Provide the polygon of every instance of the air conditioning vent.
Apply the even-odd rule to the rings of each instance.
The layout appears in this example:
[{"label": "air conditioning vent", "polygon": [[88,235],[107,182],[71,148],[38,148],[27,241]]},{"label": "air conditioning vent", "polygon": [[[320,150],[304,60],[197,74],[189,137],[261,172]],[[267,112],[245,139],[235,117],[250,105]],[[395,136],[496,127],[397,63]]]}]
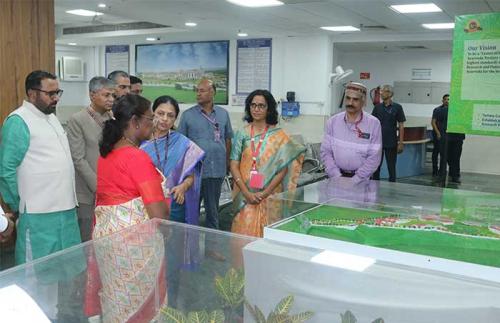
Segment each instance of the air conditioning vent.
[{"label": "air conditioning vent", "polygon": [[383,25],[365,25],[361,24],[360,27],[360,29],[369,30],[386,30],[389,28]]},{"label": "air conditioning vent", "polygon": [[104,32],[115,31],[138,30],[148,29],[163,28],[168,28],[172,26],[146,22],[133,22],[131,23],[109,24],[98,25],[75,27],[68,27],[63,29],[63,35],[68,35],[83,34]]},{"label": "air conditioning vent", "polygon": [[427,47],[420,45],[409,45],[405,46],[399,46],[397,47],[403,50],[415,50],[424,49],[428,49]]}]

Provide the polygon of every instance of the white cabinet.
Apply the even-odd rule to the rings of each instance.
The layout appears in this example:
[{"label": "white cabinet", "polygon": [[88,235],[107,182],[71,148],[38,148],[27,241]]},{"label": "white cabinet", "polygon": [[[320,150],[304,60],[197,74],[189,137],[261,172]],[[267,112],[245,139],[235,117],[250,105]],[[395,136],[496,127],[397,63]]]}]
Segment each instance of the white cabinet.
[{"label": "white cabinet", "polygon": [[433,82],[401,81],[394,81],[394,101],[401,103],[435,104],[440,104],[442,100],[442,96],[447,93],[449,93],[450,83],[446,82]]},{"label": "white cabinet", "polygon": [[394,92],[393,100],[396,102],[401,103],[409,103],[413,102],[413,93],[412,82],[394,82],[393,92]]},{"label": "white cabinet", "polygon": [[417,103],[428,104],[432,103],[431,100],[431,89],[432,83],[428,82],[414,82],[413,89],[413,103]]},{"label": "white cabinet", "polygon": [[436,104],[441,104],[442,102],[442,98],[445,94],[449,94],[450,92],[450,83],[446,82],[432,82],[431,93],[431,103]]}]

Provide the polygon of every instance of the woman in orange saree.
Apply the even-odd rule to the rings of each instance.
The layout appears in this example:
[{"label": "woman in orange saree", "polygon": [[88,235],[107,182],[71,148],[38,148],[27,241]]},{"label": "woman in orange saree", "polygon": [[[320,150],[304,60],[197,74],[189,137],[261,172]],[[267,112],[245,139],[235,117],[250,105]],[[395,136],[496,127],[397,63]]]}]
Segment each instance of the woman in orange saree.
[{"label": "woman in orange saree", "polygon": [[273,194],[285,191],[295,191],[298,177],[300,173],[304,156],[305,147],[293,141],[282,128],[276,127],[278,120],[277,104],[271,93],[266,90],[255,90],[246,98],[245,113],[245,119],[249,124],[237,132],[233,141],[230,166],[234,182],[233,193],[233,204],[234,210],[237,214],[232,223],[232,232],[253,236],[263,237],[263,227],[278,220],[280,215],[280,203],[271,201],[267,198]]},{"label": "woman in orange saree", "polygon": [[[145,223],[152,218],[168,219],[168,204],[162,187],[163,177],[156,169],[148,155],[138,148],[140,142],[151,136],[153,115],[149,101],[138,95],[126,95],[118,100],[113,108],[114,118],[106,122],[100,147],[101,156],[98,160],[95,223],[93,234],[95,253],[100,280],[101,289],[99,293],[102,322],[149,322],[157,317],[159,308],[166,302],[165,257],[163,237],[154,222]],[[86,307],[87,314],[97,314],[95,309]]]}]

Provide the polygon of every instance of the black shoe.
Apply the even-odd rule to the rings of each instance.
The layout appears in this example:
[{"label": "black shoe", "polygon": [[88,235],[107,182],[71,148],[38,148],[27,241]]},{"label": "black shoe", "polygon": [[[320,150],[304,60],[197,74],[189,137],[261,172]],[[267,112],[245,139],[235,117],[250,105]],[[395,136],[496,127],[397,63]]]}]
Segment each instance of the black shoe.
[{"label": "black shoe", "polygon": [[460,178],[458,177],[452,177],[450,180],[450,182],[454,183],[461,184]]}]

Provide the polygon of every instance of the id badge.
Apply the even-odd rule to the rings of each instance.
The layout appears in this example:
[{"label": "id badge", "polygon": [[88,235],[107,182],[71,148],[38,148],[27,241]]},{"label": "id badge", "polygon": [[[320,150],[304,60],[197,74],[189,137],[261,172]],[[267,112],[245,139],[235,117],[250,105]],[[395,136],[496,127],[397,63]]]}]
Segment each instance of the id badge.
[{"label": "id badge", "polygon": [[251,170],[250,175],[249,187],[253,189],[262,189],[264,186],[264,176],[263,174],[258,172],[259,171],[252,171]]},{"label": "id badge", "polygon": [[219,129],[215,129],[214,132],[214,140],[217,142],[221,141],[221,133]]},{"label": "id badge", "polygon": [[370,133],[366,133],[360,132],[362,133],[359,133],[358,137],[364,139],[370,139]]}]

